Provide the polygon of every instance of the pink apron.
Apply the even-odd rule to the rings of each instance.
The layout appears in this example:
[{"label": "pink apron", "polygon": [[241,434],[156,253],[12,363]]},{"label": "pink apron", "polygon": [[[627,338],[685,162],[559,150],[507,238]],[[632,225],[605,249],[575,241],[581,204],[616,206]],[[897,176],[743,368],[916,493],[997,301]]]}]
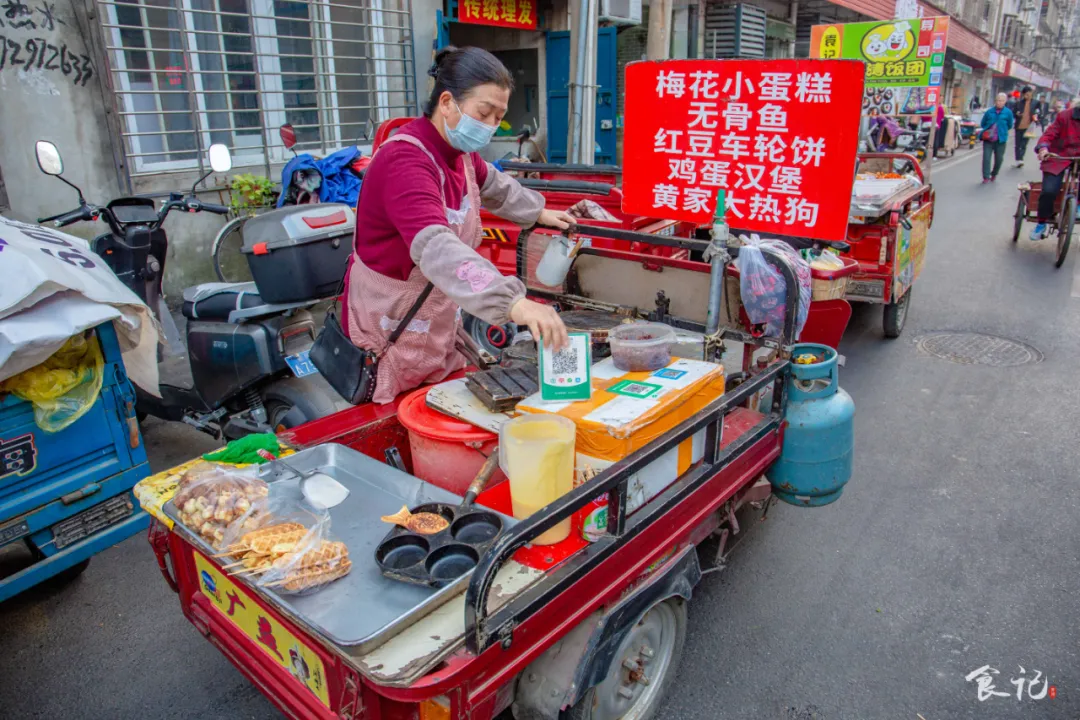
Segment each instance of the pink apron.
[{"label": "pink apron", "polygon": [[[457,305],[436,287],[395,344],[387,348],[387,339],[429,282],[418,267],[414,267],[406,281],[390,278],[367,267],[354,251],[348,281],[347,301],[348,307],[347,328],[351,341],[359,347],[381,352],[373,401],[381,405],[391,402],[401,393],[428,383],[438,382],[465,366],[465,358],[455,350],[455,339],[460,323]],[[455,211],[448,211],[448,226],[465,244],[474,249],[481,245],[482,229],[479,210],[481,202],[472,162],[463,153],[462,158],[466,177],[468,206],[463,215]],[[383,142],[408,141],[422,150],[438,170],[444,207],[446,203],[444,186],[446,179],[431,153],[416,137],[398,134]]]}]

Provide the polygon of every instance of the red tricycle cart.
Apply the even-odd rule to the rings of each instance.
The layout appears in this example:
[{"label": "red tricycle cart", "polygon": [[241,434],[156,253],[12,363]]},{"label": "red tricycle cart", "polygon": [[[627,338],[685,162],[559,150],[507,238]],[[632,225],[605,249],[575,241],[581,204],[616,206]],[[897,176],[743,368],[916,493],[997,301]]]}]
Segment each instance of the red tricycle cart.
[{"label": "red tricycle cart", "polygon": [[846,299],[853,302],[866,302],[884,305],[883,324],[885,337],[898,338],[905,325],[913,284],[920,274],[925,262],[928,230],[933,223],[935,195],[933,188],[925,180],[920,164],[913,155],[890,153],[860,153],[859,168],[853,192],[851,215],[847,238],[852,248],[846,254],[858,262],[859,268],[847,286]]},{"label": "red tricycle cart", "polygon": [[[231,576],[209,545],[177,519],[169,489],[182,467],[148,480],[143,494],[156,518],[150,539],[166,581],[178,593],[183,614],[288,717],[380,720],[489,720],[513,705],[517,717],[606,720],[654,715],[676,672],[687,629],[687,605],[703,572],[694,546],[718,533],[720,560],[729,536],[741,532],[735,511],[747,503],[766,503],[772,491],[763,474],[780,455],[785,424],[797,294],[789,293],[782,336],[756,339],[736,328],[711,327],[702,301],[717,299],[721,283],[703,264],[656,256],[643,268],[641,255],[605,248],[588,248],[576,260],[568,286],[537,293],[568,307],[641,308],[658,293],[643,281],[661,282],[669,300],[660,321],[706,334],[712,358],[728,339],[745,343],[744,354],[770,347],[775,358],[703,408],[529,517],[507,526],[467,573],[442,590],[420,589],[379,575],[373,547],[357,541],[367,525],[380,522],[372,508],[378,495],[417,485],[408,434],[398,419],[399,404],[357,406],[285,432],[282,439],[297,452],[288,462],[302,468],[305,453],[364,461],[343,477],[390,478],[375,494],[352,493],[356,502],[344,516],[331,511],[335,536],[350,546],[352,572],[306,597],[287,597],[262,587],[249,576]],[[701,453],[651,495],[631,497],[642,471],[676,455],[681,469],[689,442]],[[512,514],[508,481],[484,490],[475,506],[506,516]],[[581,531],[584,515],[601,500],[607,503],[606,529],[587,538]],[[534,545],[529,542],[568,518],[574,523],[569,537],[556,545]],[[703,251],[708,242],[637,235],[635,242],[670,242],[692,251]],[[518,270],[531,276],[536,256],[523,238]],[[773,402],[761,412],[748,410],[748,401],[771,387]],[[769,258],[794,288],[794,273],[778,258]],[[258,470],[273,482],[276,462]],[[471,434],[466,447],[486,447]]]}]

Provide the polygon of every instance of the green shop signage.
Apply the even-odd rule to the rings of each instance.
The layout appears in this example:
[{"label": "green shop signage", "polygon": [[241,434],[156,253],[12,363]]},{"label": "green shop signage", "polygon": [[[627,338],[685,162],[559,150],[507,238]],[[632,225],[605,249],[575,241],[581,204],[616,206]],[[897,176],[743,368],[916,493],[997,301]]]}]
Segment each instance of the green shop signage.
[{"label": "green shop signage", "polygon": [[859,59],[867,63],[865,87],[937,87],[941,84],[949,21],[947,16],[872,22],[813,26],[811,36],[811,57],[827,59]]}]

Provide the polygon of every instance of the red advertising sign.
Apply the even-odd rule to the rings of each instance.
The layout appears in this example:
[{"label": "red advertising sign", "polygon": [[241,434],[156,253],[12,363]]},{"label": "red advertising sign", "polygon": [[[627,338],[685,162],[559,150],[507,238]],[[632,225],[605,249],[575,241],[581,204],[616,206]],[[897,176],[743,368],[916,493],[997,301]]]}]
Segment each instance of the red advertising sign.
[{"label": "red advertising sign", "polygon": [[520,29],[527,29],[534,30],[537,26],[537,19],[536,0],[459,0],[459,15],[458,20],[463,23],[478,24]]},{"label": "red advertising sign", "polygon": [[858,141],[865,64],[849,60],[678,60],[631,63],[626,70],[623,209],[628,213],[708,224],[714,216],[718,191],[724,191],[726,221],[736,230],[841,241],[846,234]]}]

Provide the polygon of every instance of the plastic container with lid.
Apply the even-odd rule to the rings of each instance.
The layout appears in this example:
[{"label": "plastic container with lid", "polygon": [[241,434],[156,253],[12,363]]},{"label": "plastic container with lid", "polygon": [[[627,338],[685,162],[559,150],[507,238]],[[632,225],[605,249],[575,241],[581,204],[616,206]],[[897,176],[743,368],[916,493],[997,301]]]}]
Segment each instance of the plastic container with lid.
[{"label": "plastic container with lid", "polygon": [[352,248],[352,240],[355,229],[355,214],[353,208],[344,204],[327,203],[308,205],[287,206],[250,218],[243,227],[244,244],[241,251],[246,257],[254,280],[263,300],[269,303],[290,303],[321,299],[335,294],[342,280]]},{"label": "plastic container with lid", "polygon": [[[514,518],[524,519],[553,502],[573,488],[575,464],[576,427],[573,421],[557,415],[525,415],[506,422],[501,429],[499,441],[500,464],[509,479]],[[536,545],[551,545],[566,539],[571,532],[571,519],[567,518],[532,541]]]},{"label": "plastic container with lid", "polygon": [[667,366],[671,361],[671,347],[677,338],[673,327],[658,323],[629,323],[613,328],[608,335],[613,361],[617,369],[627,372],[639,372],[654,371]]},{"label": "plastic container with lid", "polygon": [[[423,388],[406,396],[398,406],[398,419],[408,432],[413,474],[423,480],[462,497],[489,455],[497,450],[498,436],[428,407],[426,401],[429,388]],[[506,478],[497,470],[487,484],[492,487]]]}]

